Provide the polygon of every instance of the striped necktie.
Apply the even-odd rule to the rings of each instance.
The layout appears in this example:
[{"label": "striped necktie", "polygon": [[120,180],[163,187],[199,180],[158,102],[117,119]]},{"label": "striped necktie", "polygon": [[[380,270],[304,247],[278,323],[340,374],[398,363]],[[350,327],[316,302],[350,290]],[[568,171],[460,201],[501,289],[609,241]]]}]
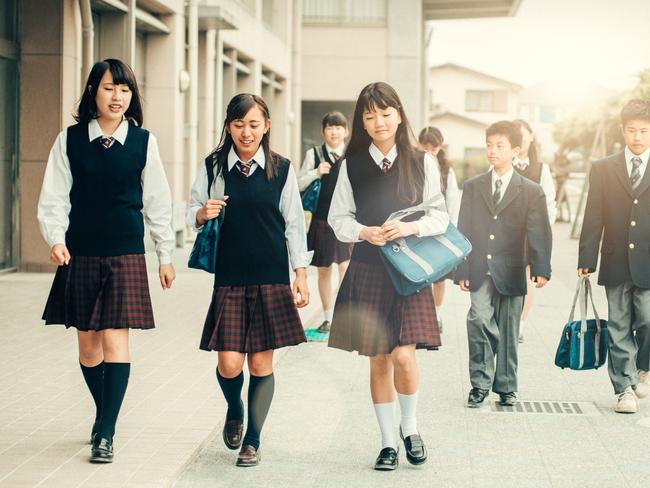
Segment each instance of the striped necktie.
[{"label": "striped necktie", "polygon": [[383,173],[387,173],[390,169],[392,165],[392,163],[386,158],[385,157],[382,161],[382,164],[381,169]]},{"label": "striped necktie", "polygon": [[497,178],[495,182],[495,190],[493,196],[493,201],[495,206],[498,204],[501,198],[501,188],[503,181],[499,178]]},{"label": "striped necktie", "polygon": [[250,175],[252,161],[247,162],[249,163],[245,163],[243,162],[239,161],[235,164],[240,172],[247,177]]},{"label": "striped necktie", "polygon": [[115,139],[112,137],[101,137],[100,140],[101,145],[102,145],[105,150],[109,148],[111,146]]},{"label": "striped necktie", "polygon": [[630,176],[630,185],[634,190],[639,183],[641,174],[640,172],[640,168],[642,161],[640,157],[634,157],[631,159],[632,165],[632,170]]}]

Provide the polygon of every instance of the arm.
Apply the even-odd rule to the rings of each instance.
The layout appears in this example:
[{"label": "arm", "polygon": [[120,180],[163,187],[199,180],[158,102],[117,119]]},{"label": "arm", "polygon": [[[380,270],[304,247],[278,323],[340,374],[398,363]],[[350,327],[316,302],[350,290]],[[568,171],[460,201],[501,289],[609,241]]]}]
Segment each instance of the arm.
[{"label": "arm", "polygon": [[315,179],[319,178],[318,171],[315,165],[315,161],[314,152],[313,148],[306,152],[305,157],[299,171],[297,179],[298,181],[298,187],[300,191],[304,191]]},{"label": "arm", "polygon": [[542,277],[548,280],[551,275],[551,268],[550,263],[552,247],[552,233],[547,212],[546,199],[544,192],[540,186],[536,186],[531,192],[530,201],[527,216],[527,227],[526,231],[531,267],[531,277],[536,278]]},{"label": "arm", "polygon": [[550,224],[553,225],[556,219],[556,204],[555,206],[556,194],[555,185],[549,166],[546,164],[542,164],[542,170],[540,182],[546,196],[547,210]]},{"label": "arm", "polygon": [[447,186],[445,198],[448,212],[451,221],[456,227],[458,224],[460,201],[460,194],[455,173],[452,167],[450,168],[447,180]]},{"label": "arm", "polygon": [[[421,237],[441,234],[445,232],[449,224],[450,220],[449,215],[444,207],[443,209],[428,209],[424,216],[415,222],[418,229],[417,235]],[[423,201],[424,201],[441,194],[440,179],[440,175],[437,162],[431,155],[425,154],[424,161],[425,179],[423,193]]]},{"label": "arm", "polygon": [[363,225],[356,221],[356,207],[351,184],[348,177],[346,161],[343,161],[341,165],[328,216],[328,222],[339,241],[355,243],[361,241],[359,236],[364,227]]},{"label": "arm", "polygon": [[151,237],[155,243],[157,256],[160,264],[170,264],[175,242],[172,226],[172,206],[171,193],[160,156],[156,138],[150,133],[148,145],[146,163],[142,173],[141,180],[143,192],[143,206],[145,219],[149,227]]},{"label": "arm", "polygon": [[602,179],[600,168],[594,164],[591,169],[589,176],[589,188],[579,243],[579,250],[578,269],[588,269],[588,273],[596,270],[598,259],[598,251],[604,226],[603,205],[603,199],[604,183]]}]

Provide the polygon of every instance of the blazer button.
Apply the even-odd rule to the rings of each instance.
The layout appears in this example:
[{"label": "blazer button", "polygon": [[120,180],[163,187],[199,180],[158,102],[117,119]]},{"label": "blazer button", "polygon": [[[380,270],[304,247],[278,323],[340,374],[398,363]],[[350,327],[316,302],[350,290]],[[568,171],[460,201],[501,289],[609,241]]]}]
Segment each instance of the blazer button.
[{"label": "blazer button", "polygon": [[489,238],[490,240],[494,240],[495,238],[495,236],[494,235],[490,235]]},{"label": "blazer button", "polygon": [[636,226],[636,222],[635,221],[631,221],[630,225],[632,226]]},{"label": "blazer button", "polygon": [[635,199],[633,202],[635,205],[638,204],[638,199]]},{"label": "blazer button", "polygon": [[492,258],[491,254],[488,254],[487,257],[488,260],[491,260]]},{"label": "blazer button", "polygon": [[494,220],[497,220],[497,216],[495,214],[493,217]]},{"label": "blazer button", "polygon": [[629,246],[630,249],[634,249],[635,246],[634,243],[630,243]]}]

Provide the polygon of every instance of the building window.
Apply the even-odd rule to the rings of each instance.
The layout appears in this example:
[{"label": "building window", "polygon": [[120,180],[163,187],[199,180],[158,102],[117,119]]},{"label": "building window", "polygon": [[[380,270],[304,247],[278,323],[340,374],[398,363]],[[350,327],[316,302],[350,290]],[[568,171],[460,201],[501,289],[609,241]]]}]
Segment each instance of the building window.
[{"label": "building window", "polygon": [[344,24],[365,25],[377,25],[381,26],[386,24],[387,3],[386,0],[303,0],[303,22],[315,24]]},{"label": "building window", "polygon": [[466,90],[466,112],[482,112],[503,113],[507,113],[507,91],[499,90]]}]

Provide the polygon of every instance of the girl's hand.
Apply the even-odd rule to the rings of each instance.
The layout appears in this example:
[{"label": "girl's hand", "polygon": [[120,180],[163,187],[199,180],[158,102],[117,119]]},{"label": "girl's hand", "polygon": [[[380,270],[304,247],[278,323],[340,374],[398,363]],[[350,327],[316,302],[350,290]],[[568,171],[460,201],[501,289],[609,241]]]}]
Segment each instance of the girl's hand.
[{"label": "girl's hand", "polygon": [[198,210],[196,214],[196,218],[197,226],[202,226],[209,220],[216,218],[220,213],[222,208],[223,208],[227,205],[226,201],[229,197],[224,195],[223,200],[219,200],[211,199],[207,200],[203,207]]},{"label": "girl's hand", "polygon": [[330,164],[326,162],[321,162],[317,168],[317,175],[320,177],[326,174],[329,174],[331,170],[331,166]]},{"label": "girl's hand", "polygon": [[296,268],[296,276],[293,284],[292,291],[295,304],[297,308],[303,308],[309,304],[309,290],[307,284],[307,277],[306,268]]},{"label": "girl's hand", "polygon": [[381,227],[372,226],[370,227],[364,227],[359,234],[359,238],[377,246],[382,246],[386,244],[386,241],[382,231]]},{"label": "girl's hand", "polygon": [[69,264],[70,258],[70,254],[65,244],[56,244],[51,248],[50,261],[54,264],[60,266]]},{"label": "girl's hand", "polygon": [[469,280],[464,280],[459,282],[460,289],[463,291],[468,292],[471,290],[469,288],[470,286]]},{"label": "girl's hand", "polygon": [[176,276],[174,268],[172,264],[161,264],[159,267],[159,274],[160,280],[163,290],[171,288],[173,282]]},{"label": "girl's hand", "polygon": [[382,226],[381,230],[386,241],[392,241],[399,238],[405,237],[419,233],[419,229],[415,222],[403,222],[399,220],[395,220],[384,223]]}]

